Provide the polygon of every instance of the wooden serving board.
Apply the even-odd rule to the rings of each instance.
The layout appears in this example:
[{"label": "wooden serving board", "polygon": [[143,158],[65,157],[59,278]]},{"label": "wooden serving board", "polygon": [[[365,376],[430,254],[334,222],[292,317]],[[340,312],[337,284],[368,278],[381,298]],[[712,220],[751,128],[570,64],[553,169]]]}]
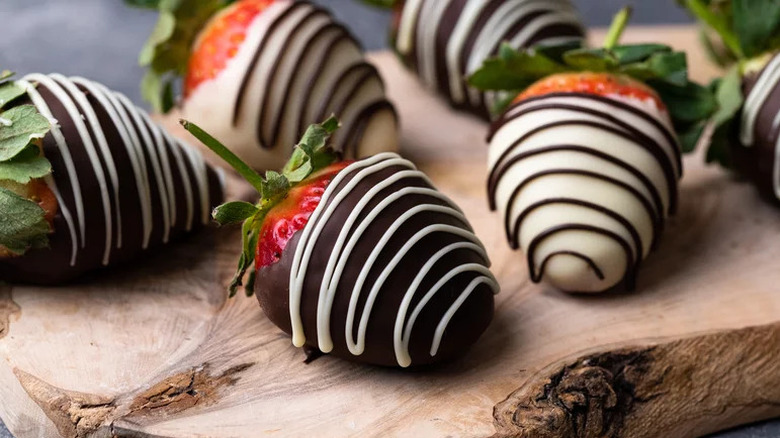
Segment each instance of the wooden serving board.
[{"label": "wooden serving board", "polygon": [[[78,284],[60,288],[1,287],[0,303],[0,417],[17,437],[148,436],[174,437],[291,436],[365,436],[670,437],[694,437],[734,425],[780,415],[780,211],[761,202],[751,186],[737,182],[716,167],[704,167],[699,156],[687,157],[679,213],[670,223],[660,247],[643,266],[637,293],[590,297],[572,296],[529,283],[523,256],[508,249],[497,216],[487,210],[485,196],[485,123],[453,112],[424,92],[387,52],[373,56],[385,77],[402,118],[404,153],[428,172],[439,187],[461,205],[488,249],[503,290],[497,298],[496,319],[479,343],[461,361],[426,371],[405,371],[361,366],[326,356],[305,365],[303,353],[264,317],[254,298],[226,299],[224,289],[238,252],[237,230],[211,230],[133,266],[97,275]],[[632,29],[628,41],[664,39],[680,48],[696,49],[695,31],[688,28]],[[695,77],[704,81],[716,73],[696,54],[691,61]],[[252,194],[232,177],[228,180],[233,198]]]}]

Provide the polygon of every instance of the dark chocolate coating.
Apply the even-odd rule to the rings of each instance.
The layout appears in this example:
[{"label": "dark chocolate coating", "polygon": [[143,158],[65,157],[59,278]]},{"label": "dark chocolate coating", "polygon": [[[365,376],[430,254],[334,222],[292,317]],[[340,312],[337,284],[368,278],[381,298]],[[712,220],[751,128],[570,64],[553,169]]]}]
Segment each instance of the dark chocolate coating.
[{"label": "dark chocolate coating", "polygon": [[[585,32],[575,15],[575,11],[569,0],[551,0],[547,2],[516,2],[513,6],[502,0],[422,0],[416,15],[404,11],[400,12],[399,27],[392,30],[394,43],[404,63],[418,75],[427,86],[447,99],[451,106],[471,112],[486,119],[490,118],[490,109],[496,98],[492,93],[478,93],[468,97],[469,86],[465,79],[488,58],[496,55],[502,43],[509,42],[517,48],[525,48],[567,40],[576,41],[584,38]],[[400,29],[408,25],[412,26],[412,43],[408,50],[404,50]],[[447,59],[452,53],[457,53],[457,64]],[[403,8],[413,7],[419,3],[406,1]],[[461,96],[455,96],[452,87],[461,90]],[[425,70],[433,72],[431,77],[426,77]],[[454,77],[458,77],[458,83],[451,83]],[[476,14],[472,13],[475,6],[479,7]],[[469,67],[471,59],[476,63]]]},{"label": "dark chocolate coating", "polygon": [[[434,255],[452,244],[462,244],[436,261],[415,289],[405,315],[407,319],[415,307],[437,281],[458,267],[479,266],[482,272],[469,270],[453,275],[423,308],[413,327],[410,338],[409,351],[412,366],[426,365],[450,359],[461,354],[479,338],[491,321],[497,284],[488,270],[489,262],[469,226],[459,214],[449,214],[441,209],[456,211],[449,201],[426,193],[406,193],[391,202],[373,218],[368,215],[392,195],[409,188],[434,189],[421,172],[415,171],[410,163],[391,153],[375,157],[377,164],[368,166],[370,173],[349,191],[344,199],[334,205],[334,197],[343,192],[367,161],[358,162],[344,169],[326,190],[328,198],[318,209],[324,211],[334,207],[328,219],[315,212],[305,230],[297,233],[288,243],[279,262],[259,270],[255,285],[257,297],[269,319],[287,333],[293,333],[290,306],[291,272],[307,228],[311,233],[318,225],[324,225],[320,235],[306,239],[313,250],[303,282],[300,313],[307,346],[319,348],[317,333],[318,302],[328,263],[336,252],[337,245],[355,236],[360,224],[368,224],[364,232],[356,238],[356,244],[349,255],[342,249],[337,259],[347,257],[343,275],[339,278],[331,313],[330,330],[333,342],[332,355],[351,360],[385,366],[397,366],[401,363],[395,353],[393,332],[403,299],[418,274]],[[389,266],[397,254],[398,261],[377,294],[367,325],[364,353],[355,356],[347,347],[346,338],[347,316],[354,287],[364,269],[367,273],[366,280],[359,292],[355,321],[351,329],[354,337],[368,297],[382,270]],[[443,316],[472,282],[480,278],[484,279],[466,298],[446,327],[437,353],[431,356],[431,348],[435,331]],[[399,226],[392,225],[413,208],[428,205],[440,211],[421,211]],[[404,171],[405,176],[372,194],[368,191]],[[426,234],[425,227],[447,225],[460,231],[453,233],[439,229]],[[423,237],[406,250],[401,250],[418,232]],[[349,225],[349,215],[362,206],[356,221]],[[386,233],[393,234],[384,245],[380,242]],[[378,256],[371,264],[371,254],[376,248]]]},{"label": "dark chocolate coating", "polygon": [[87,272],[132,261],[140,255],[202,228],[209,220],[209,212],[223,200],[222,183],[216,171],[204,163],[198,152],[167,134],[124,97],[88,80],[57,75],[30,75],[24,80],[37,85],[27,100],[18,104],[35,104],[41,113],[54,118],[58,123],[43,139],[43,152],[53,165],[52,177],[47,182],[58,197],[58,210],[53,225],[49,248],[28,251],[25,255],[0,261],[0,280],[11,282],[56,285],[73,280]]},{"label": "dark chocolate coating", "polygon": [[[739,133],[733,131],[732,154],[735,169],[755,184],[764,198],[773,203],[780,205],[780,200],[776,194],[774,176],[776,169],[780,164],[776,158],[780,128],[776,121],[780,112],[780,82],[775,80],[766,83],[767,87],[757,90],[756,86],[762,77],[767,80],[775,73],[773,63],[780,61],[780,54],[777,54],[766,67],[759,72],[747,75],[743,82],[743,92],[747,99],[745,108],[738,118],[743,123],[734,127],[743,130],[748,129],[744,122],[744,112],[758,107],[752,132],[753,136],[753,144],[742,144]],[[764,98],[758,101],[749,99],[759,95]]]}]

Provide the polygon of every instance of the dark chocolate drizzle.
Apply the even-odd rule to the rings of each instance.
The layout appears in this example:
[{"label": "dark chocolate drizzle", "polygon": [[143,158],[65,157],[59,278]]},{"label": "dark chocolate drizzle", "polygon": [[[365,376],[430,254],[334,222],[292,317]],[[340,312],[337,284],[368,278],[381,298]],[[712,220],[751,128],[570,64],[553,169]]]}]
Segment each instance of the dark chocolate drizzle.
[{"label": "dark chocolate drizzle", "polygon": [[[677,182],[682,173],[679,145],[667,127],[653,115],[629,104],[605,97],[578,93],[557,93],[524,100],[512,106],[503,117],[493,123],[488,139],[494,141],[496,132],[517,125],[519,119],[533,116],[539,111],[555,109],[583,114],[594,120],[579,119],[573,115],[543,124],[525,133],[503,149],[490,171],[488,181],[488,196],[491,209],[496,210],[498,206],[497,191],[499,184],[509,175],[508,171],[530,157],[559,152],[581,153],[618,167],[633,176],[646,190],[649,195],[644,195],[631,184],[597,172],[574,168],[552,168],[534,173],[519,181],[511,181],[513,191],[503,207],[505,231],[511,247],[517,250],[520,246],[520,232],[523,221],[534,210],[557,204],[568,204],[596,211],[620,224],[631,236],[632,243],[609,230],[578,223],[574,221],[549,228],[533,238],[526,250],[528,263],[533,281],[541,281],[549,256],[536,268],[536,249],[543,239],[555,233],[570,230],[594,232],[616,241],[625,251],[629,263],[622,282],[629,290],[635,285],[637,271],[645,253],[639,231],[623,214],[599,204],[597,199],[587,200],[568,197],[565,193],[530,204],[513,219],[512,208],[523,189],[530,183],[546,177],[560,175],[575,175],[596,179],[610,184],[617,190],[624,190],[641,203],[653,226],[651,249],[656,247],[664,227],[665,218],[674,212],[677,202]],[[625,139],[626,144],[649,152],[662,170],[668,189],[669,207],[664,209],[660,190],[647,175],[621,157],[606,153],[594,147],[575,143],[570,137],[560,144],[552,144],[518,152],[519,148],[536,135],[547,130],[567,126],[588,126]],[[639,117],[663,139],[663,144],[638,127],[630,124],[624,114]],[[603,274],[597,263],[586,255],[564,249],[555,253],[571,255],[584,260],[602,280]],[[608,105],[607,110],[587,105],[590,101]],[[578,98],[569,102],[561,102],[559,98]]]},{"label": "dark chocolate drizzle", "polygon": [[[360,81],[374,81],[384,90],[384,84],[377,70],[371,65],[364,61],[346,65],[333,81],[325,87],[329,94],[322,102],[314,102],[313,93],[319,79],[319,75],[328,63],[333,61],[332,52],[344,44],[350,44],[358,51],[362,49],[353,35],[341,25],[332,21],[326,21],[309,37],[301,50],[293,53],[291,45],[304,29],[316,18],[331,17],[329,12],[306,1],[297,1],[292,3],[272,21],[254,52],[250,64],[242,78],[233,112],[233,126],[250,122],[241,119],[247,105],[259,105],[256,139],[258,144],[267,149],[291,146],[279,143],[286,137],[282,135],[287,110],[293,107],[297,118],[295,138],[299,138],[310,124],[320,122],[330,115],[328,108],[339,118],[353,108],[361,115],[349,123],[343,123],[339,138],[354,138],[377,113],[366,109],[371,108],[383,111],[393,106],[384,97],[378,100],[365,102],[355,99],[355,93],[361,88],[349,81],[356,68],[365,72]],[[271,56],[267,49],[269,39],[279,36],[281,25],[295,18],[296,22],[291,31],[283,37],[282,47],[272,60],[272,67],[267,76],[259,78],[258,66],[264,56]],[[294,56],[296,65],[306,62],[315,62],[318,66],[308,78],[303,78],[300,97],[292,98],[294,85],[300,81],[301,68],[288,75],[281,71],[281,63],[285,56]],[[259,103],[245,101],[245,97],[251,84],[257,81],[264,83],[268,89]],[[345,158],[353,159],[361,155],[361,151],[355,150],[347,154],[348,144],[342,141],[333,144],[334,149],[344,153]],[[272,101],[270,89],[279,83],[283,92],[280,106],[276,107]],[[331,39],[322,53],[313,54],[310,46],[323,37]],[[307,115],[312,105],[319,105],[313,121]],[[352,87],[344,93],[338,93],[345,86]],[[295,15],[301,8],[306,8],[306,13]],[[337,102],[335,96],[342,97]],[[392,109],[391,114],[397,114]]]}]

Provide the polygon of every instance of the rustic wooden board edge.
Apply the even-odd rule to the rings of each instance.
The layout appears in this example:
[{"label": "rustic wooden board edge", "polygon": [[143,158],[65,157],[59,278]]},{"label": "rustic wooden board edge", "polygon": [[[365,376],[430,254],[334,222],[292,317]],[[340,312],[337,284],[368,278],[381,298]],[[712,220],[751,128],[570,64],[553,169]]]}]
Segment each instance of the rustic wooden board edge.
[{"label": "rustic wooden board edge", "polygon": [[[767,345],[780,345],[780,323],[735,330],[727,330],[654,345],[605,351],[581,357],[563,366],[559,365],[534,376],[494,408],[494,422],[497,432],[494,437],[540,438],[587,437],[591,436],[649,438],[657,436],[698,437],[745,424],[780,416],[780,375],[776,362],[765,354]],[[719,357],[717,362],[701,362],[700,357]]]}]

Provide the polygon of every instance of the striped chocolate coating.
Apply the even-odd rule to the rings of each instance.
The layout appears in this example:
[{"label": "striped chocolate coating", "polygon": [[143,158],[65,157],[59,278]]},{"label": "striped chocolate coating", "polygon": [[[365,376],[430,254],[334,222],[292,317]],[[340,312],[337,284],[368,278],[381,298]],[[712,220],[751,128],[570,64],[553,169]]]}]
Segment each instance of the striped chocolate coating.
[{"label": "striped chocolate coating", "polygon": [[58,202],[58,211],[53,224],[54,232],[50,238],[50,248],[30,251],[21,257],[0,261],[0,279],[16,282],[56,284],[74,279],[88,271],[129,261],[150,250],[201,228],[210,221],[210,212],[223,198],[221,175],[207,165],[198,151],[175,139],[154,123],[144,111],[136,107],[124,95],[111,91],[102,85],[80,77],[67,77],[57,74],[29,74],[18,82],[27,88],[29,102],[52,122],[52,128],[43,141],[43,152],[52,164],[53,172],[45,180]]},{"label": "striped chocolate coating", "polygon": [[488,196],[491,208],[501,212],[507,237],[512,248],[521,248],[526,254],[531,279],[535,282],[545,281],[562,290],[573,292],[601,292],[623,283],[628,290],[634,288],[639,265],[658,241],[666,218],[676,209],[678,181],[682,174],[681,151],[666,110],[659,110],[654,102],[618,97],[571,93],[558,93],[528,99],[514,105],[494,124],[490,135]]},{"label": "striped chocolate coating", "polygon": [[744,83],[744,90],[746,98],[740,122],[739,145],[734,148],[736,165],[748,178],[752,179],[765,197],[776,203],[780,203],[780,54],[775,54],[760,72],[747,76]]},{"label": "striped chocolate coating", "polygon": [[362,50],[354,37],[327,12],[305,1],[277,0],[255,18],[249,26],[246,38],[235,55],[215,78],[199,85],[183,102],[184,117],[197,123],[228,146],[247,163],[258,169],[278,169],[284,166],[298,140],[309,125],[321,122],[334,113],[342,123],[342,128],[333,137],[333,147],[349,160],[398,149],[397,117],[393,106],[385,97],[384,84],[375,67],[365,61]]},{"label": "striped chocolate coating", "polygon": [[293,344],[298,347],[309,346],[343,358],[380,365],[405,367],[429,364],[457,356],[474,343],[488,326],[493,314],[493,295],[500,289],[489,269],[488,255],[463,214],[453,202],[435,189],[429,179],[411,163],[392,153],[385,153],[353,163],[340,172],[327,187],[320,203],[303,229],[292,238],[278,263],[259,270],[256,285],[257,296],[270,319],[292,336]]},{"label": "striped chocolate coating", "polygon": [[427,87],[446,97],[451,105],[456,108],[472,111],[485,118],[489,117],[489,111],[500,96],[494,92],[481,92],[468,86],[466,78],[478,69],[486,59],[497,54],[501,44],[505,42],[516,48],[527,48],[538,44],[545,45],[581,40],[584,35],[584,30],[576,11],[570,0],[405,0],[395,40],[396,50]]}]

